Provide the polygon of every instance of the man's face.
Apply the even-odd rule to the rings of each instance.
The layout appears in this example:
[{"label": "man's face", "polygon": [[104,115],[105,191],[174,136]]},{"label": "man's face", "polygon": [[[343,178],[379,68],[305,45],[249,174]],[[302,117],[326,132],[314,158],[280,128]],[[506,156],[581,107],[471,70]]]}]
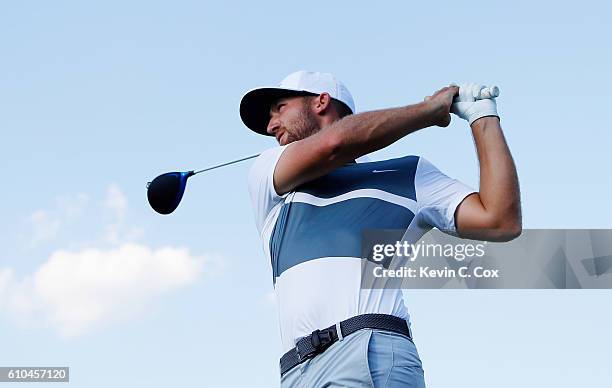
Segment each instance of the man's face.
[{"label": "man's face", "polygon": [[267,129],[268,133],[275,136],[280,145],[285,145],[295,141],[303,139],[315,133],[320,129],[315,115],[312,111],[309,104],[310,100],[308,97],[296,96],[298,97],[289,97],[280,99],[272,103],[270,110],[270,118]]}]

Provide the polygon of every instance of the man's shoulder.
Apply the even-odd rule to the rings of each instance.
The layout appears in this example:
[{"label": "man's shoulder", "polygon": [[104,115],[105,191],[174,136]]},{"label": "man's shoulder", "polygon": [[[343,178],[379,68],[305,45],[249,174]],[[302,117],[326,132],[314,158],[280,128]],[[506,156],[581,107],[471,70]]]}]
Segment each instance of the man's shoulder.
[{"label": "man's shoulder", "polygon": [[250,179],[261,174],[269,173],[269,170],[274,168],[280,156],[285,149],[287,145],[281,146],[281,145],[269,148],[260,153],[253,163],[250,168],[249,175]]},{"label": "man's shoulder", "polygon": [[281,154],[287,146],[288,145],[276,145],[278,146],[271,147],[266,149],[259,154],[255,159],[255,163],[271,159],[272,158]]}]

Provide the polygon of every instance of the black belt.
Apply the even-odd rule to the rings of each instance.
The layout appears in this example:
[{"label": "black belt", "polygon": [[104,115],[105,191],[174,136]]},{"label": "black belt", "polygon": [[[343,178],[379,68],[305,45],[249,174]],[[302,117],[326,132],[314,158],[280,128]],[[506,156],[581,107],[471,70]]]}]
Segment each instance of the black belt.
[{"label": "black belt", "polygon": [[[405,335],[412,339],[406,320],[395,316],[383,314],[362,314],[348,319],[322,330],[314,330],[311,335],[304,337],[298,340],[296,347],[290,350],[281,357],[280,364],[281,376],[292,368],[306,360],[315,356],[323,352],[331,345],[337,341],[359,330],[367,328],[374,329],[380,329],[394,332]],[[340,337],[338,334],[338,326],[340,329]]]}]

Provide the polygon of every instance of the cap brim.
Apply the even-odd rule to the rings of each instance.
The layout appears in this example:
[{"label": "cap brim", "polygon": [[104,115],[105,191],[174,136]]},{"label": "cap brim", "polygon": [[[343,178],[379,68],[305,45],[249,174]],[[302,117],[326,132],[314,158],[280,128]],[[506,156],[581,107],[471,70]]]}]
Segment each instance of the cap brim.
[{"label": "cap brim", "polygon": [[255,132],[264,135],[273,136],[267,132],[267,128],[270,118],[270,108],[273,102],[281,98],[295,96],[315,95],[313,93],[297,90],[269,87],[265,87],[251,90],[244,95],[240,104],[240,115],[243,122],[247,127]]}]

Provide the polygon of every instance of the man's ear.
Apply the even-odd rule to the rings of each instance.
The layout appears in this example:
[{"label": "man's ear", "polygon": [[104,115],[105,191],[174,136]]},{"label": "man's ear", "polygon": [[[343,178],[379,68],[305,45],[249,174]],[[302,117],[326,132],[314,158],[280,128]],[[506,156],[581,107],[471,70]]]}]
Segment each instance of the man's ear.
[{"label": "man's ear", "polygon": [[313,102],[313,108],[316,114],[322,114],[329,110],[331,105],[331,101],[332,101],[331,97],[328,93],[324,92],[319,95],[314,97]]}]

